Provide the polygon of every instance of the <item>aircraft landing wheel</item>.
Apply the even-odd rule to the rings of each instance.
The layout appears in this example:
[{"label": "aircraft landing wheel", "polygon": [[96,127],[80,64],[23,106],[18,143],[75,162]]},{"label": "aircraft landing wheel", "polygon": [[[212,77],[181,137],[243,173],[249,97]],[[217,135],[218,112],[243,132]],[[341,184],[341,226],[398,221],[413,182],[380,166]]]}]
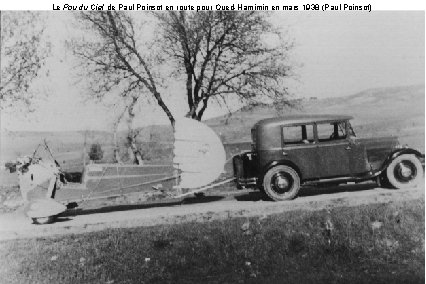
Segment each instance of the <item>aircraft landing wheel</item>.
[{"label": "aircraft landing wheel", "polygon": [[54,222],[56,216],[50,216],[46,217],[36,217],[32,218],[33,224],[37,224],[40,225],[45,224],[49,224]]}]

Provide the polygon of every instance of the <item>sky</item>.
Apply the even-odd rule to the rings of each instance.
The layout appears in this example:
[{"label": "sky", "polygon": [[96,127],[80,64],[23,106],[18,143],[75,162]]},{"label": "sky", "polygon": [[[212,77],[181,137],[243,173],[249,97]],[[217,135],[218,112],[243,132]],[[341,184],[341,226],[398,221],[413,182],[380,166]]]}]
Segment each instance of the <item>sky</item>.
[{"label": "sky", "polygon": [[[292,64],[295,68],[296,78],[288,83],[291,92],[297,97],[333,97],[350,95],[368,89],[374,88],[423,84],[425,80],[425,13],[421,11],[374,11],[370,13],[282,12],[272,14],[272,22],[288,32],[288,37],[294,39],[295,46],[291,54]],[[68,24],[69,14],[62,12],[49,12],[47,32],[52,40],[53,53],[47,64],[51,70],[49,79],[40,78],[36,84],[40,90],[46,89],[46,95],[37,100],[35,111],[30,113],[20,111],[2,112],[0,124],[2,130],[25,130],[48,131],[73,130],[110,130],[115,117],[115,111],[85,100],[87,90],[75,84],[76,80],[73,76],[73,58],[71,53],[64,48],[62,41],[77,30]],[[153,106],[140,107],[134,126],[154,124],[167,124],[168,120],[160,108]],[[184,116],[187,110],[185,101],[169,101],[173,114],[177,117]],[[205,119],[228,112],[217,107],[212,107],[205,112]],[[170,87],[169,92],[184,92],[184,82]],[[236,110],[240,105],[231,104]]]}]

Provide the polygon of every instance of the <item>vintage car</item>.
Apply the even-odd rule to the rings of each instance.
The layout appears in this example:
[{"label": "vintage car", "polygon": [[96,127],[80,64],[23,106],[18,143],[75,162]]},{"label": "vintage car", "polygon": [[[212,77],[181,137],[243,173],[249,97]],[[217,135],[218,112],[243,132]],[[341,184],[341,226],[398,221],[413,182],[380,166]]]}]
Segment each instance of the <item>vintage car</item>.
[{"label": "vintage car", "polygon": [[344,115],[299,115],[293,116],[264,119],[255,124],[251,130],[252,138],[252,151],[243,153],[234,157],[233,162],[235,178],[238,188],[256,187],[263,190],[269,198],[276,201],[292,199],[296,196],[302,184],[318,185],[323,184],[336,184],[374,180],[381,186],[389,186],[395,188],[405,188],[418,185],[423,182],[424,168],[424,155],[416,150],[401,146],[396,137],[371,138],[357,138],[350,123],[352,117]]}]

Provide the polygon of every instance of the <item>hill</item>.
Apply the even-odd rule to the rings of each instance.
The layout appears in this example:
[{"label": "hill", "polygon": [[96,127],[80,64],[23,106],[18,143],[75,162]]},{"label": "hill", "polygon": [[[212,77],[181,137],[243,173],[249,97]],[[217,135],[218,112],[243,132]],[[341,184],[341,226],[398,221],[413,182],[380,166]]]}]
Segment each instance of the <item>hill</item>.
[{"label": "hill", "polygon": [[[395,135],[400,136],[401,141],[424,152],[425,96],[425,85],[384,88],[367,90],[350,96],[320,99],[311,98],[296,101],[298,108],[277,111],[274,106],[266,105],[241,109],[230,116],[222,116],[207,120],[204,122],[216,131],[224,143],[250,142],[250,129],[260,119],[288,114],[304,113],[308,114],[313,113],[345,114],[354,116],[353,126],[358,135],[365,137],[372,136]],[[108,156],[112,151],[113,137],[112,133],[100,131],[91,131],[86,133],[82,131],[70,132],[1,132],[0,157],[1,164],[20,155],[31,154],[40,142],[45,138],[49,143],[53,152],[62,161],[81,160],[85,136],[89,146],[93,143],[101,143]],[[170,148],[173,140],[171,126],[159,126],[154,125],[139,129],[140,133],[138,137],[139,141],[147,146],[163,147]],[[125,132],[120,132],[120,144],[125,145]]]},{"label": "hill", "polygon": [[216,132],[220,134],[224,142],[250,141],[250,128],[260,119],[288,114],[346,114],[355,117],[352,123],[358,136],[364,137],[390,135],[399,136],[402,143],[407,143],[414,147],[424,151],[425,98],[425,86],[420,84],[415,86],[382,88],[367,90],[350,96],[320,99],[305,99],[297,100],[297,109],[285,109],[279,113],[273,106],[264,105],[258,107],[242,109],[229,116],[223,116],[212,119],[206,121]]}]

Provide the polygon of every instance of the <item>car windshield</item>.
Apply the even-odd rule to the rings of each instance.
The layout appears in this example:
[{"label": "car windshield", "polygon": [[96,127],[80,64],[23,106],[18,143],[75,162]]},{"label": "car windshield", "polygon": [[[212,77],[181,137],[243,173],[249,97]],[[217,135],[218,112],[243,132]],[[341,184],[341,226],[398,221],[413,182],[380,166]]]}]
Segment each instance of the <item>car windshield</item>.
[{"label": "car windshield", "polygon": [[324,142],[334,140],[342,139],[346,138],[346,122],[335,122],[331,123],[318,123],[317,126],[318,139],[320,142]]},{"label": "car windshield", "polygon": [[356,137],[355,133],[349,121],[346,122],[346,123],[348,127],[347,126],[348,132],[349,133],[347,133],[349,137],[354,136],[352,137]]}]

